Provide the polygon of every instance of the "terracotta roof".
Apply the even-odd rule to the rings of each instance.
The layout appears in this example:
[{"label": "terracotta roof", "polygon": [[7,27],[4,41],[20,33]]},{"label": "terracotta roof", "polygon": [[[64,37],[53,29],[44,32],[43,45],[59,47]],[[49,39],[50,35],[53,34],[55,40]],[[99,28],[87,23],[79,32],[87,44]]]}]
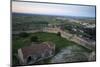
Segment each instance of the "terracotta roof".
[{"label": "terracotta roof", "polygon": [[52,47],[53,43],[48,42],[44,42],[40,44],[34,44],[34,42],[31,46],[22,48],[23,57],[24,59],[28,57],[29,56],[34,54],[35,55],[39,55],[45,53],[45,51],[48,51],[52,49]]}]

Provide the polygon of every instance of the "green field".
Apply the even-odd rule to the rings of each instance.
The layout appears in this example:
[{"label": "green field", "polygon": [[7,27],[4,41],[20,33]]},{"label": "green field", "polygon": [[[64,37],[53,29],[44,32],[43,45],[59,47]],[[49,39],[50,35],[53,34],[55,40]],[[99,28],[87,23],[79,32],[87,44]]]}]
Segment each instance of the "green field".
[{"label": "green field", "polygon": [[[29,43],[31,43],[30,38],[33,36],[37,36],[39,40],[39,42],[49,41],[53,42],[56,46],[55,50],[56,48],[55,52],[56,50],[55,54],[56,54],[63,48],[74,45],[77,45],[77,47],[82,48],[78,51],[85,52],[90,52],[92,51],[88,49],[84,47],[83,47],[76,43],[68,40],[64,38],[61,38],[63,37],[56,35],[58,34],[52,33],[42,32],[38,32],[36,33],[30,33],[29,36],[25,37],[21,37],[17,35],[16,37],[14,34],[12,41],[12,45],[13,51],[12,49],[13,53],[13,64],[18,64],[17,57],[16,59],[17,51],[18,49],[26,46],[29,46]],[[76,47],[76,49],[77,49],[77,48]]]}]

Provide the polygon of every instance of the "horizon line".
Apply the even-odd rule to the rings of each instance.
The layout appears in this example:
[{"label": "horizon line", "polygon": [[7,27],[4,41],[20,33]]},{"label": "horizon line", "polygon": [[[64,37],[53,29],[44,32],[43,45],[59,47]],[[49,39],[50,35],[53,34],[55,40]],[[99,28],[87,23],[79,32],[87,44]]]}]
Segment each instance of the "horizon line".
[{"label": "horizon line", "polygon": [[26,13],[16,12],[12,12],[12,14],[22,14],[33,15],[37,15],[50,16],[57,16],[66,17],[70,16],[71,17],[85,17],[92,18],[96,18],[96,16],[92,17],[88,16],[78,16],[66,15],[56,15],[44,14],[40,14],[30,13]]}]

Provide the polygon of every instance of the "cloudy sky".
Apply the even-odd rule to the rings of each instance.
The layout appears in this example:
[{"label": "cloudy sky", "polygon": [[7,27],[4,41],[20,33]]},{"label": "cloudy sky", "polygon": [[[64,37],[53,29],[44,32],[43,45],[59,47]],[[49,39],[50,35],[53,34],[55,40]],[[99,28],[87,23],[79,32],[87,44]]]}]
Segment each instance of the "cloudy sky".
[{"label": "cloudy sky", "polygon": [[50,15],[66,16],[75,16],[90,17],[95,17],[95,6],[84,6],[74,5],[70,5],[56,4],[52,4],[40,3],[26,2],[14,2],[13,0],[12,5],[12,12],[21,13],[37,14]]}]

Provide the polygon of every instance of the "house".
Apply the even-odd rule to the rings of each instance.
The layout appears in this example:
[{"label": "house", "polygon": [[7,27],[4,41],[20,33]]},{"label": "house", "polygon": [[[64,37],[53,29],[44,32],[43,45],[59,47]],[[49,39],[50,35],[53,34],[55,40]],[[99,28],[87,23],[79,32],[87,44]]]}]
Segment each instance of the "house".
[{"label": "house", "polygon": [[55,45],[51,42],[44,42],[42,43],[31,43],[31,46],[25,47],[18,49],[18,55],[21,65],[24,65],[33,64],[40,61],[48,58],[53,56],[55,51]]}]

